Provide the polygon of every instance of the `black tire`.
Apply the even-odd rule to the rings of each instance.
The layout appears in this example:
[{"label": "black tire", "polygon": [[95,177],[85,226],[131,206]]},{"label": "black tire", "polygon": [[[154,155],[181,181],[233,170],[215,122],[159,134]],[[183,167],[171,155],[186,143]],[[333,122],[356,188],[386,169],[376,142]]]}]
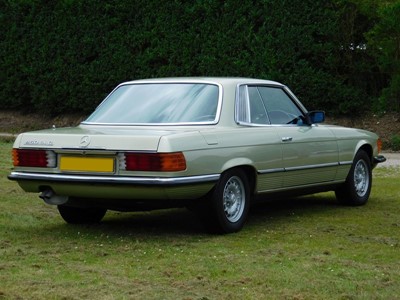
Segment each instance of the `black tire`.
[{"label": "black tire", "polygon": [[207,223],[212,231],[216,233],[226,234],[240,231],[244,225],[246,221],[249,209],[250,193],[249,183],[245,172],[240,169],[232,169],[222,174],[210,197],[211,219],[208,218]]},{"label": "black tire", "polygon": [[339,202],[346,205],[357,206],[365,205],[369,198],[371,190],[372,182],[372,174],[371,161],[367,153],[363,150],[359,150],[356,155],[345,183],[335,191],[336,197]]},{"label": "black tire", "polygon": [[67,223],[72,224],[86,224],[99,223],[107,212],[107,210],[102,208],[96,208],[92,207],[88,208],[75,207],[62,205],[58,205],[58,209],[61,216]]}]

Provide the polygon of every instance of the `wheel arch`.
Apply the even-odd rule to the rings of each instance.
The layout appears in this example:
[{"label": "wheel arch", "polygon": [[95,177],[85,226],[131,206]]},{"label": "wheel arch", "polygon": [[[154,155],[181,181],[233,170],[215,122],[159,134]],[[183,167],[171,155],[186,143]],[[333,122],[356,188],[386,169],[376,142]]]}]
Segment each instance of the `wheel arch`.
[{"label": "wheel arch", "polygon": [[353,159],[360,150],[362,150],[367,153],[368,156],[372,164],[373,158],[373,147],[368,142],[364,141],[358,144],[355,152],[354,155]]},{"label": "wheel arch", "polygon": [[225,164],[224,167],[222,174],[223,173],[233,169],[240,169],[244,171],[248,180],[249,186],[251,192],[251,196],[255,194],[257,179],[257,172],[255,168],[252,164],[248,163],[251,161],[247,160],[247,164],[242,161],[242,164]]}]

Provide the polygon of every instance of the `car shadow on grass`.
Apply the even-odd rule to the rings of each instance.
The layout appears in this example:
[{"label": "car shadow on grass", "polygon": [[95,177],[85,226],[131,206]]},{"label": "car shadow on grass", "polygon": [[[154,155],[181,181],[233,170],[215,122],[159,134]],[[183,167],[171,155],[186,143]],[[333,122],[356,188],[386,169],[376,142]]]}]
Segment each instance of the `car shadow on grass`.
[{"label": "car shadow on grass", "polygon": [[329,215],[338,213],[345,208],[337,202],[333,193],[325,193],[323,194],[318,194],[299,197],[293,197],[277,199],[264,199],[263,201],[259,201],[253,204],[251,208],[247,225],[256,226],[272,226],[277,223],[281,223],[291,221],[295,215],[300,222],[302,217],[309,218],[318,215],[328,216]]},{"label": "car shadow on grass", "polygon": [[[121,212],[109,211],[101,223],[88,225],[73,225],[61,223],[56,227],[62,227],[66,230],[76,230],[91,231],[95,233],[106,233],[109,235],[121,236],[162,235],[182,235],[193,236],[206,235],[210,234],[200,217],[195,213],[183,208],[159,210],[144,212]],[[293,215],[300,217],[309,218],[317,214],[325,214],[336,213],[343,208],[337,204],[334,195],[312,195],[303,197],[282,199],[274,199],[258,202],[251,207],[246,226],[265,228],[272,227],[278,223],[291,222]]]},{"label": "car shadow on grass", "polygon": [[203,236],[207,234],[206,230],[201,222],[197,220],[196,216],[187,209],[177,209],[159,210],[148,212],[124,212],[124,213],[109,211],[101,222],[93,224],[66,224],[59,215],[53,216],[56,220],[50,224],[40,224],[40,231],[38,226],[24,229],[31,232],[32,235],[41,238],[50,236],[52,238],[59,236],[72,241],[84,237],[102,237],[106,236],[111,239],[115,238],[140,239],[145,239],[149,237],[164,237],[169,238],[179,236],[183,237],[196,236]]},{"label": "car shadow on grass", "polygon": [[255,215],[267,213],[282,215],[284,215],[293,211],[323,211],[329,208],[338,208],[343,206],[339,205],[333,193],[324,193],[322,194],[316,194],[298,197],[276,198],[271,199],[267,198],[261,200],[254,203],[251,209],[251,213]]},{"label": "car shadow on grass", "polygon": [[101,230],[105,230],[118,233],[119,234],[124,233],[129,234],[133,233],[138,234],[151,234],[155,235],[172,234],[195,235],[205,233],[205,229],[199,218],[193,213],[183,208],[179,208],[175,209],[156,210],[147,212],[119,212],[109,211],[101,223],[93,226],[100,226]]}]

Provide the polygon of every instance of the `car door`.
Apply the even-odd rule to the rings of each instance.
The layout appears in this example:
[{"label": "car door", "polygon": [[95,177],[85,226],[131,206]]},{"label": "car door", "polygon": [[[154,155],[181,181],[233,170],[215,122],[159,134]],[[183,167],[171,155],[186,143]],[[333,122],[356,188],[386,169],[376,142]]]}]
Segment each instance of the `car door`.
[{"label": "car door", "polygon": [[275,130],[270,124],[264,106],[258,92],[244,84],[238,87],[235,112],[235,120],[237,124],[241,125],[235,132],[235,143],[238,144],[238,136],[240,136],[240,143],[248,145],[245,156],[247,156],[257,171],[256,190],[259,193],[273,191],[282,189],[283,185],[283,176],[284,170],[282,164],[282,147],[280,139]]},{"label": "car door", "polygon": [[292,188],[329,182],[334,180],[337,171],[338,163],[338,148],[336,139],[332,132],[325,126],[307,124],[304,109],[287,88],[283,87],[265,86],[249,86],[249,95],[258,93],[263,103],[266,113],[263,117],[273,127],[281,140],[282,150],[283,184],[283,188]]}]

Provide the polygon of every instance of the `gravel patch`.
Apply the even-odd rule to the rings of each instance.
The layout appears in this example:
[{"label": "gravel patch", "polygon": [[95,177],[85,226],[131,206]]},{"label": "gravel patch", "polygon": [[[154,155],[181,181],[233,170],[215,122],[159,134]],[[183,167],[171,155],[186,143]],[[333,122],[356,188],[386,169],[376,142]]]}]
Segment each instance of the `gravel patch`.
[{"label": "gravel patch", "polygon": [[395,152],[391,153],[383,153],[381,154],[387,158],[386,162],[378,164],[378,167],[399,167],[400,165],[400,152]]}]

